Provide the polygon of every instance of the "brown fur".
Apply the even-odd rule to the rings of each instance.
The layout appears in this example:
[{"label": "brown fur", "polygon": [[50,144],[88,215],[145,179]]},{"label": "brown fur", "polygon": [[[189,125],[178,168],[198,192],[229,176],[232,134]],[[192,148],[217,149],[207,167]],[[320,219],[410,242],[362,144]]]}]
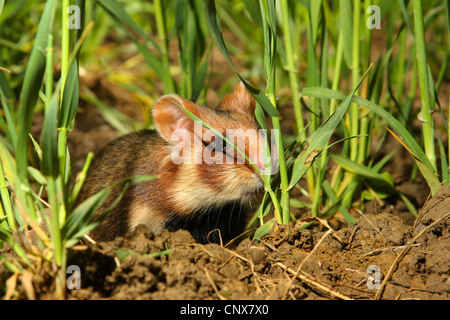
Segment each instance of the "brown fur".
[{"label": "brown fur", "polygon": [[[146,130],[121,137],[108,145],[94,158],[78,200],[79,204],[96,192],[111,185],[115,182],[128,177],[144,175],[157,175],[156,179],[132,184],[117,205],[90,234],[94,240],[110,240],[117,236],[125,234],[139,224],[143,224],[156,233],[165,227],[171,230],[188,229],[199,242],[220,241],[217,232],[208,237],[208,233],[216,228],[220,229],[222,241],[227,241],[242,232],[249,206],[263,186],[254,169],[248,164],[200,164],[175,164],[171,159],[171,151],[176,142],[170,140],[174,130],[183,129],[193,132],[194,122],[180,109],[180,105],[225,135],[227,129],[258,129],[254,115],[255,101],[241,84],[237,89],[215,108],[210,108],[199,106],[176,95],[167,95],[158,100],[154,108],[153,115],[157,131]],[[108,197],[97,212],[97,218],[121,194],[124,183],[112,189]],[[246,146],[261,143],[257,141],[247,141]],[[202,150],[210,141],[202,141]]]}]

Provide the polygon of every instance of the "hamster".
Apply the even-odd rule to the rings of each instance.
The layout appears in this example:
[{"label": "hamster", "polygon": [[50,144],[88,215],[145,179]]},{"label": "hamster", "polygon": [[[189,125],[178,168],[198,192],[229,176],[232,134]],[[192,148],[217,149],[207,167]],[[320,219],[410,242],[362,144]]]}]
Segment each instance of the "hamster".
[{"label": "hamster", "polygon": [[[153,109],[153,117],[156,130],[145,130],[125,135],[110,143],[94,158],[77,201],[80,203],[97,192],[122,179],[144,175],[155,175],[154,179],[131,183],[122,198],[89,235],[96,241],[108,241],[125,234],[141,224],[156,233],[164,229],[172,231],[180,229],[188,230],[199,243],[226,242],[243,233],[249,210],[257,203],[264,190],[264,183],[255,166],[263,173],[264,169],[262,150],[265,140],[262,134],[246,134],[259,131],[255,115],[255,100],[242,83],[231,94],[227,95],[220,104],[212,108],[198,105],[175,94],[165,95],[158,100]],[[241,151],[245,153],[253,165],[231,146],[200,123],[194,121],[180,106],[228,138],[227,132],[234,133],[231,143],[241,142]],[[94,216],[99,217],[121,194],[126,184],[122,183],[110,189],[110,194]],[[223,150],[215,147],[223,145]]]}]

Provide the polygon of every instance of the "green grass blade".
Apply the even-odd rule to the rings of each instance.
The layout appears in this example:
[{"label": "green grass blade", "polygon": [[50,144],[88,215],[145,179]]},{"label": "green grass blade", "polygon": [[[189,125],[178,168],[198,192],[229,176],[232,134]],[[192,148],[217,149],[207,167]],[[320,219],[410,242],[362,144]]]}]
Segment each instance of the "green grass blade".
[{"label": "green grass blade", "polygon": [[65,222],[62,228],[61,232],[63,239],[71,239],[81,228],[85,226],[90,222],[92,217],[96,211],[105,200],[108,195],[110,191],[109,189],[103,189],[87,199],[76,208],[74,210],[68,217]]},{"label": "green grass blade", "polygon": [[334,154],[330,154],[330,158],[339,165],[346,170],[352,173],[368,179],[376,180],[378,185],[381,185],[384,194],[391,194],[395,193],[394,184],[391,176],[387,173],[381,174],[371,168],[368,167],[357,162],[342,156]]},{"label": "green grass blade", "polygon": [[256,230],[253,236],[253,239],[261,239],[266,235],[273,231],[274,228],[277,224],[277,220],[274,218],[266,222]]},{"label": "green grass blade", "polygon": [[[416,157],[422,161],[427,165],[431,167],[431,165],[427,159],[423,151],[410,133],[397,119],[384,109],[381,107],[368,100],[358,96],[353,96],[353,101],[375,113],[386,121],[397,133]],[[315,97],[321,97],[331,99],[344,100],[347,96],[346,94],[341,92],[332,90],[327,88],[304,88],[302,93],[304,96]]]},{"label": "green grass blade", "polygon": [[24,210],[31,215],[35,214],[28,208],[27,193],[30,189],[28,182],[22,179],[17,173],[17,163],[11,152],[7,149],[6,144],[2,141],[4,137],[0,137],[0,159],[2,170],[1,174],[7,179],[8,185],[2,179],[2,204],[3,204],[7,214],[9,214],[8,221],[11,229],[15,231],[15,221],[21,226],[22,222],[20,215],[15,215],[13,206],[9,194],[8,189],[14,190],[14,198],[22,204]]},{"label": "green grass blade", "polygon": [[11,202],[10,194],[8,188],[5,178],[4,173],[2,161],[3,163],[3,161],[0,156],[0,193],[1,203],[0,208],[1,206],[3,211],[4,209],[4,214],[6,215],[6,219],[8,223],[10,229],[14,231],[16,230],[14,217],[13,210]]},{"label": "green grass blade", "polygon": [[[0,80],[0,96],[2,109],[5,117],[6,123],[1,125],[1,127],[14,146],[17,144],[17,135],[16,126],[14,122],[13,115],[11,111],[10,105],[8,105],[7,97],[4,92],[2,83]],[[4,75],[3,74],[0,70],[0,76]],[[4,80],[5,80],[6,83],[6,77]]]},{"label": "green grass blade", "polygon": [[295,63],[293,50],[293,31],[290,25],[289,9],[287,0],[280,1],[283,20],[282,21],[283,26],[285,53],[286,67],[288,72],[290,85],[292,94],[292,99],[294,107],[295,118],[297,129],[297,134],[299,134],[303,131],[304,127],[303,117],[301,108],[301,104],[299,94],[300,93],[299,86],[298,76],[296,71],[296,67]]},{"label": "green grass blade", "polygon": [[163,12],[161,0],[153,0],[154,12],[154,18],[155,16],[157,34],[161,44],[161,63],[163,71],[162,78],[161,78],[164,84],[164,93],[171,93],[175,91],[175,85],[171,76],[170,71],[169,45],[168,40],[165,21],[167,17],[165,17],[165,12]]},{"label": "green grass blade", "polygon": [[330,156],[337,164],[341,166],[346,170],[352,173],[368,179],[367,182],[371,189],[375,191],[379,198],[384,198],[388,196],[396,195],[400,196],[410,211],[414,216],[418,216],[415,208],[407,197],[400,192],[395,189],[394,183],[392,178],[390,174],[386,172],[380,174],[373,168],[369,168],[363,165],[341,156],[331,154]]},{"label": "green grass blade", "polygon": [[339,0],[339,20],[340,32],[344,35],[342,39],[343,39],[343,48],[344,58],[346,62],[347,66],[351,66],[353,61],[352,56],[352,46],[353,24],[351,2],[350,0]]},{"label": "green grass blade", "polygon": [[308,3],[308,10],[310,18],[312,30],[312,38],[314,45],[317,43],[318,33],[319,35],[319,29],[321,25],[321,20],[323,16],[322,9],[322,0],[309,0]]},{"label": "green grass blade", "polygon": [[73,187],[72,192],[69,197],[69,208],[72,208],[78,196],[85,181],[87,174],[87,172],[91,164],[93,157],[94,156],[92,152],[89,152],[86,158],[86,160],[82,170],[77,176]]},{"label": "green grass blade", "polygon": [[55,178],[59,175],[59,167],[58,152],[56,135],[57,133],[57,124],[59,105],[59,91],[55,91],[49,102],[45,113],[43,127],[41,145],[43,158],[42,165],[42,169],[45,176],[51,176]]},{"label": "green grass blade", "polygon": [[[121,179],[110,186],[99,191],[84,201],[76,207],[66,220],[61,232],[63,239],[77,239],[83,236],[87,232],[93,229],[117,204],[121,200],[128,189],[130,184],[148,181],[154,179],[155,175],[144,175],[142,176],[137,176]],[[122,183],[126,183],[120,194],[102,214],[101,216],[92,221],[93,216],[97,210],[104,202],[111,191],[111,189],[122,184]]]},{"label": "green grass blade", "polygon": [[104,118],[110,125],[123,134],[126,134],[135,131],[140,128],[138,122],[128,117],[119,111],[114,107],[108,105],[104,103],[99,99],[95,95],[92,91],[87,88],[84,88],[82,94],[82,98],[92,104],[96,106],[101,113]]},{"label": "green grass blade", "polygon": [[44,76],[46,60],[45,49],[47,46],[48,35],[50,34],[56,10],[56,0],[49,0],[46,4],[39,25],[35,40],[26,71],[21,93],[20,97],[20,101],[18,127],[18,138],[15,146],[18,170],[18,172],[21,176],[26,177],[27,171],[27,162],[28,158],[27,154],[29,138],[28,134],[30,130],[38,95]]},{"label": "green grass blade", "polygon": [[78,61],[74,61],[70,67],[66,80],[64,87],[63,99],[61,106],[61,112],[59,116],[58,125],[59,128],[67,128],[70,132],[73,128],[73,123],[78,105],[79,93],[78,65]]},{"label": "green grass blade", "polygon": [[441,166],[442,178],[443,184],[448,185],[450,184],[449,179],[449,168],[446,155],[444,146],[441,140],[438,136],[436,136],[437,138],[438,143],[440,152],[441,162]]},{"label": "green grass blade", "polygon": [[421,116],[423,120],[422,132],[424,141],[424,151],[434,171],[437,171],[436,160],[434,134],[433,135],[434,127],[432,116],[433,105],[432,105],[430,96],[431,92],[428,68],[424,24],[423,19],[422,0],[413,0],[415,35],[415,44],[418,66],[419,80],[419,84],[421,99]]}]

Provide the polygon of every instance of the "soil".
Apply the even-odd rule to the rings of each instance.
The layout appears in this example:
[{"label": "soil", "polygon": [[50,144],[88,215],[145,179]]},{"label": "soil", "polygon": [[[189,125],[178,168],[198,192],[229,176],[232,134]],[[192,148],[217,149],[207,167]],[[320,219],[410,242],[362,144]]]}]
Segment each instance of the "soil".
[{"label": "soil", "polygon": [[[271,299],[275,300],[320,299],[450,299],[450,187],[444,187],[430,200],[427,185],[419,178],[412,184],[408,179],[412,166],[411,158],[405,150],[400,150],[385,169],[393,174],[397,188],[407,196],[420,212],[416,220],[399,199],[387,198],[382,203],[371,201],[352,212],[359,220],[350,226],[337,216],[328,222],[318,219],[312,220],[314,226],[299,231],[299,225],[312,219],[301,218],[309,213],[297,211],[298,220],[295,225],[278,225],[271,234],[257,240],[246,239],[230,247],[214,244],[198,245],[187,231],[151,233],[142,226],[126,236],[107,242],[78,245],[71,252],[68,264],[79,266],[81,274],[81,288],[67,291],[67,299],[162,299],[166,300]],[[75,173],[81,170],[88,152],[96,152],[120,134],[109,125],[94,106],[81,100],[74,131],[69,134],[69,145]],[[93,72],[81,81],[95,92],[99,99],[114,106],[124,113],[138,120],[142,120],[139,106],[131,94],[102,76],[92,76]],[[53,290],[52,270],[44,269],[31,282],[37,299],[51,299]],[[23,278],[15,298],[29,298],[27,283]],[[397,141],[387,138],[384,154],[399,146]],[[0,263],[0,284],[12,276]],[[35,136],[38,140],[42,118],[35,117]],[[1,251],[4,256],[12,251],[5,246]],[[218,97],[207,97],[212,100]]]},{"label": "soil", "polygon": [[[82,288],[69,291],[69,299],[194,299],[198,300],[221,299],[372,299],[450,299],[449,251],[450,241],[449,224],[450,188],[445,187],[425,206],[415,226],[406,226],[399,217],[389,213],[369,214],[360,217],[360,221],[352,226],[335,231],[324,226],[327,231],[299,230],[294,226],[281,225],[271,234],[258,241],[243,240],[236,248],[231,249],[215,244],[200,245],[196,243],[187,231],[168,232],[164,231],[159,235],[150,234],[143,225],[127,236],[81,249],[71,258],[71,263],[82,266]],[[156,258],[148,253],[161,253]]]}]

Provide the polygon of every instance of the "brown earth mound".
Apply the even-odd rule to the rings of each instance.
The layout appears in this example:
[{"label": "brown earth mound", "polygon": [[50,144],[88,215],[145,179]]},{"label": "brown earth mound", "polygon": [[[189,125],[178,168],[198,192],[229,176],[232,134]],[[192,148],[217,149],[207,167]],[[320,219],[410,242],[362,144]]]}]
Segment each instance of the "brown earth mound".
[{"label": "brown earth mound", "polygon": [[[70,262],[81,267],[82,288],[69,291],[69,299],[328,299],[450,299],[450,231],[450,187],[444,187],[424,207],[415,226],[407,226],[395,215],[385,213],[361,215],[355,225],[334,232],[323,225],[325,231],[299,230],[291,226],[278,226],[274,232],[259,241],[244,240],[234,249],[228,249],[216,244],[199,245],[185,230],[172,233],[165,231],[157,236],[141,228],[126,237],[88,247],[75,253]],[[155,258],[148,253],[158,254]]]}]

